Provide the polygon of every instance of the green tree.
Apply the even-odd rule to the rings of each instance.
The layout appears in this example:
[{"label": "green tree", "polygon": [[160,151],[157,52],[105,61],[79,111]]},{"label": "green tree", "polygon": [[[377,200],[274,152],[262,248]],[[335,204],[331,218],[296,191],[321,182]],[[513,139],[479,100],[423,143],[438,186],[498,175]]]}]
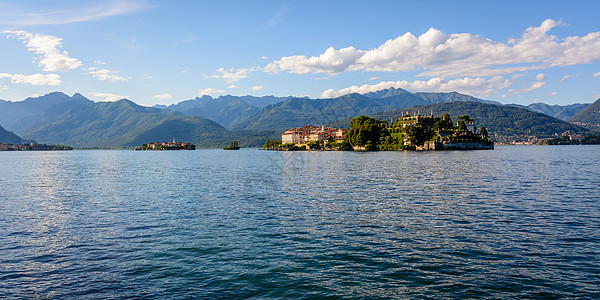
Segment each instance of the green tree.
[{"label": "green tree", "polygon": [[485,127],[481,127],[480,129],[481,135],[483,139],[488,139],[488,132],[486,128]]}]

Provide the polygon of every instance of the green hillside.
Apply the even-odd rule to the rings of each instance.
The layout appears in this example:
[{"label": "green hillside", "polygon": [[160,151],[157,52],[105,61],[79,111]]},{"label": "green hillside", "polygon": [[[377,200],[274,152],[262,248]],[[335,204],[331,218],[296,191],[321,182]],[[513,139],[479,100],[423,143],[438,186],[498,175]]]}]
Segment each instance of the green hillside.
[{"label": "green hillside", "polygon": [[534,103],[527,106],[522,106],[534,111],[541,113],[566,121],[570,118],[577,114],[590,105],[588,102],[583,104],[579,103],[562,106],[560,105],[550,105],[543,103]]},{"label": "green hillside", "polygon": [[582,126],[595,131],[600,131],[600,98],[593,103],[574,116],[568,119],[568,121]]},{"label": "green hillside", "polygon": [[222,147],[229,144],[232,140],[236,140],[244,147],[262,145],[266,139],[278,136],[281,133],[269,132],[231,132],[213,121],[197,116],[186,116],[174,111],[140,106],[128,100],[122,100],[115,102],[101,102],[97,103],[84,99],[78,99],[54,106],[45,114],[44,118],[27,127],[23,132],[23,136],[50,144],[67,144],[76,147],[132,147],[141,145],[149,142],[178,140],[191,142],[200,147]]},{"label": "green hillside", "polygon": [[267,106],[251,117],[232,126],[231,129],[242,130],[282,130],[294,127],[303,126],[307,124],[319,125],[344,118],[351,118],[359,115],[370,114],[420,104],[427,104],[427,102],[411,94],[404,94],[396,95],[384,98],[371,98],[357,94],[351,94],[332,99],[321,99],[291,98],[283,102]]},{"label": "green hillside", "polygon": [[[491,135],[502,140],[510,140],[523,141],[529,136],[540,138],[545,138],[566,133],[573,134],[584,134],[589,131],[583,128],[555,118],[523,108],[508,106],[476,102],[449,102],[445,103],[439,103],[422,106],[416,106],[404,109],[372,114],[372,117],[388,121],[393,120],[407,112],[411,115],[417,113],[424,115],[442,115],[448,112],[455,121],[458,115],[468,115],[474,119],[477,127],[486,127]],[[329,123],[329,126],[349,128],[350,119],[346,119],[336,122]]]},{"label": "green hillside", "polygon": [[11,144],[21,144],[25,142],[18,136],[12,132],[5,130],[1,125],[0,127],[0,143]]}]

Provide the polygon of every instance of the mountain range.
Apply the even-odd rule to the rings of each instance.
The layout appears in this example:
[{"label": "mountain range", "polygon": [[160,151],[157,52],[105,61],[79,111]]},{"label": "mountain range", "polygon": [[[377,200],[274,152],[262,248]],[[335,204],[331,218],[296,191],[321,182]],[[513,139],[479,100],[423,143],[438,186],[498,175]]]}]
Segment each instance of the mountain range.
[{"label": "mountain range", "polygon": [[[50,144],[65,144],[77,147],[131,147],[154,141],[166,141],[176,139],[195,143],[199,147],[222,147],[236,139],[244,147],[261,145],[267,139],[279,139],[282,130],[309,124],[320,125],[347,119],[360,115],[397,114],[407,110],[420,110],[473,115],[478,118],[477,122],[502,135],[517,134],[552,135],[586,130],[555,118],[575,118],[578,113],[583,113],[591,104],[575,104],[567,106],[551,106],[539,103],[524,107],[511,106],[458,93],[414,93],[401,89],[390,89],[364,94],[352,94],[330,99],[317,99],[290,97],[221,96],[217,98],[204,96],[167,106],[144,107],[125,99],[114,102],[94,102],[79,94],[71,96],[58,92],[17,102],[0,100],[0,125],[24,138]],[[525,126],[513,120],[519,116],[529,120],[541,126]],[[476,109],[480,114],[466,113]],[[589,114],[593,115],[594,110],[589,108]],[[533,113],[537,110],[545,113]]]}]

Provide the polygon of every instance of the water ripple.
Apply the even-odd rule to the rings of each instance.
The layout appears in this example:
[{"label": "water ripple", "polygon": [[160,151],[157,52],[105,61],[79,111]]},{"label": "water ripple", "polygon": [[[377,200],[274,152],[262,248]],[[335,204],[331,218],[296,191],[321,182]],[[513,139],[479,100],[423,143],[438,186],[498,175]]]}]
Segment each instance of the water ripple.
[{"label": "water ripple", "polygon": [[600,197],[597,188],[600,182],[600,147],[532,147],[499,147],[492,151],[402,152],[361,153],[341,152],[270,152],[245,149],[238,151],[205,150],[166,152],[92,151],[0,153],[0,211],[0,298],[423,298],[599,298],[600,294]]}]

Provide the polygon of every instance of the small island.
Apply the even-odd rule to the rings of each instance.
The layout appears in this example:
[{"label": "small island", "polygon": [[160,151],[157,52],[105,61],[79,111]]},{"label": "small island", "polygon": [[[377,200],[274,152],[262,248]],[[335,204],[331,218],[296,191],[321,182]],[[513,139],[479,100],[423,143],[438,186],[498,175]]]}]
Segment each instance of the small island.
[{"label": "small island", "polygon": [[134,150],[195,150],[196,146],[188,142],[176,142],[175,138],[174,137],[173,142],[157,142],[144,144],[140,147],[139,147]]},{"label": "small island", "polygon": [[238,143],[235,139],[230,145],[223,148],[223,150],[238,150],[241,148],[238,145]]},{"label": "small island", "polygon": [[423,116],[419,114],[411,115],[407,113],[394,120],[387,121],[371,118],[363,115],[352,119],[350,130],[308,126],[288,130],[283,134],[281,141],[267,141],[262,148],[266,150],[292,151],[307,150],[346,150],[365,151],[386,150],[390,151],[401,150],[461,150],[494,149],[494,142],[489,139],[487,129],[483,127],[477,129],[474,124],[474,120],[467,115],[458,116],[455,126],[449,114],[445,113],[442,117],[436,116]]}]

